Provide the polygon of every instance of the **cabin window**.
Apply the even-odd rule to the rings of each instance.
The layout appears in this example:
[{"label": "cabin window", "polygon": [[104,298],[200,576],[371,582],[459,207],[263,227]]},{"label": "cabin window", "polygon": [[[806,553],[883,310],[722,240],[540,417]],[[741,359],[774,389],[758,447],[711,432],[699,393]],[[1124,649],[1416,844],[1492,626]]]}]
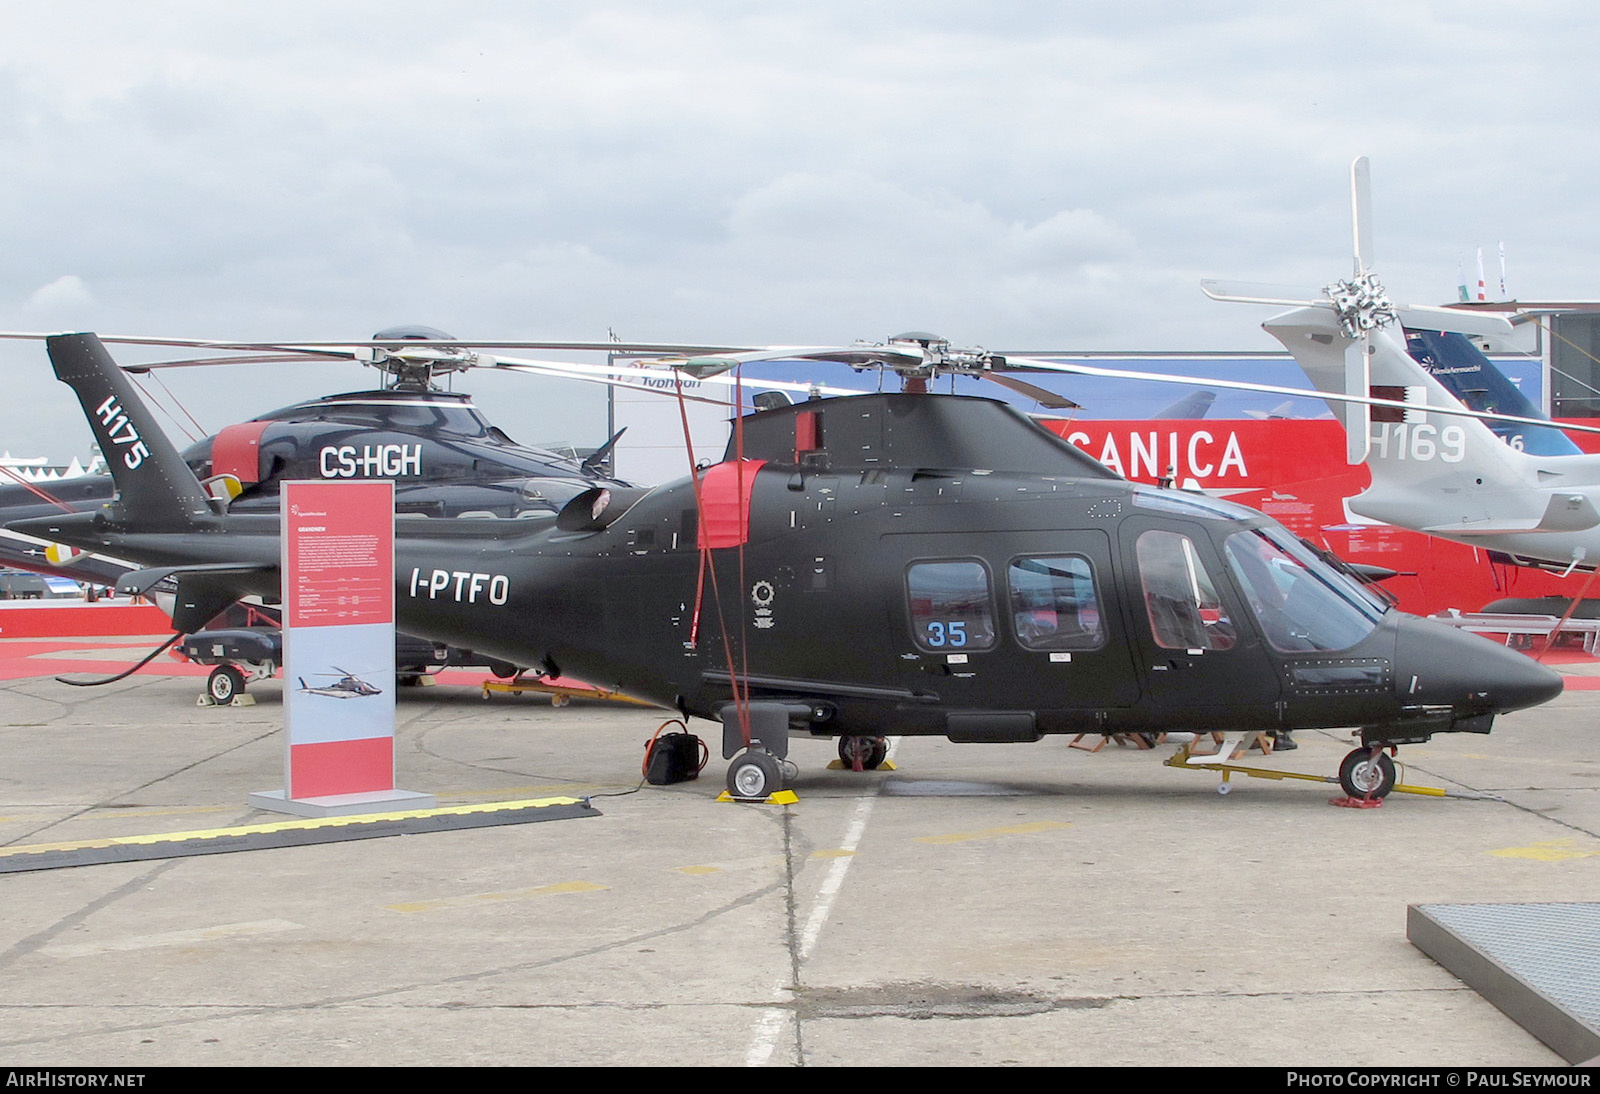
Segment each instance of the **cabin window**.
[{"label": "cabin window", "polygon": [[1375,627],[1383,611],[1365,591],[1337,572],[1286,533],[1276,529],[1263,528],[1231,535],[1224,546],[1228,561],[1270,645],[1282,652],[1326,652],[1347,649],[1364,639]]},{"label": "cabin window", "polygon": [[1236,644],[1236,629],[1191,538],[1171,531],[1148,531],[1138,537],[1136,551],[1143,595],[1152,634],[1159,647],[1174,649],[1225,650]]},{"label": "cabin window", "polygon": [[1104,642],[1098,597],[1089,561],[1081,556],[1021,557],[1012,561],[1008,571],[1008,584],[1013,625],[1018,641],[1026,648],[1038,650],[1083,650],[1099,648]]},{"label": "cabin window", "polygon": [[988,571],[982,563],[975,561],[914,562],[907,570],[907,585],[913,635],[917,645],[927,651],[939,653],[958,653],[987,650],[995,644],[995,631]]}]

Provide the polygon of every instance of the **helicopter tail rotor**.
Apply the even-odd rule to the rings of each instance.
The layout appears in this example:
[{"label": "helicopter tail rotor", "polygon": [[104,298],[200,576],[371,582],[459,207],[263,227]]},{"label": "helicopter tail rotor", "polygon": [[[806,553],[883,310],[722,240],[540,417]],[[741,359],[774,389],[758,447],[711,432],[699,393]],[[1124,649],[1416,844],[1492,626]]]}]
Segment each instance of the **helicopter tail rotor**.
[{"label": "helicopter tail rotor", "polygon": [[[1347,343],[1344,349],[1344,394],[1365,400],[1372,396],[1371,361],[1379,338],[1397,339],[1403,353],[1404,328],[1447,331],[1484,336],[1503,336],[1512,332],[1511,324],[1502,316],[1464,312],[1457,309],[1394,304],[1373,271],[1370,163],[1364,155],[1352,162],[1351,187],[1353,273],[1350,278],[1333,282],[1317,292],[1259,284],[1203,280],[1202,291],[1215,300],[1331,310],[1337,318],[1339,331]],[[1369,402],[1341,402],[1336,409],[1346,429],[1348,463],[1357,464],[1366,461],[1370,450],[1372,414]]]}]

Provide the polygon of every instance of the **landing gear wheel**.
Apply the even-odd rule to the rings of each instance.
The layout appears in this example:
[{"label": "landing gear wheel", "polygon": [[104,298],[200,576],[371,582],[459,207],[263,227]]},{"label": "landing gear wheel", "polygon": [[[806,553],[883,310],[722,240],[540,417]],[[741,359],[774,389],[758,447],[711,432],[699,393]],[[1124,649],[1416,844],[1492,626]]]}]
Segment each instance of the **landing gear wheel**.
[{"label": "landing gear wheel", "polygon": [[843,736],[838,739],[838,752],[841,763],[852,770],[876,770],[887,758],[888,742],[885,737]]},{"label": "landing gear wheel", "polygon": [[747,750],[736,757],[728,768],[726,782],[729,792],[736,797],[748,799],[763,799],[782,788],[783,774],[779,760],[768,753],[760,750]]},{"label": "landing gear wheel", "polygon": [[1357,748],[1348,754],[1341,764],[1339,778],[1342,787],[1350,798],[1367,799],[1383,799],[1392,791],[1396,782],[1396,773],[1393,761],[1386,753],[1368,748]]},{"label": "landing gear wheel", "polygon": [[218,705],[229,705],[237,695],[242,694],[245,689],[245,679],[243,673],[233,665],[218,665],[212,671],[208,679],[207,694]]}]

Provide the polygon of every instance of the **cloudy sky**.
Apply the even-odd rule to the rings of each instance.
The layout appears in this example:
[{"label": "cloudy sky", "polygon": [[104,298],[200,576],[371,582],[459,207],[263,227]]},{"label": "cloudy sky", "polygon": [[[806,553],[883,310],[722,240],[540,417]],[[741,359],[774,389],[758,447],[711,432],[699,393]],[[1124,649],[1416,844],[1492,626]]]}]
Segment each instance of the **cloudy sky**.
[{"label": "cloudy sky", "polygon": [[[0,5],[0,329],[294,340],[364,337],[393,323],[427,323],[466,338],[671,340],[742,343],[833,342],[927,328],[961,343],[1013,349],[1272,349],[1256,309],[1207,301],[1196,286],[1203,276],[1319,285],[1349,271],[1348,166],[1359,153],[1372,158],[1379,268],[1396,299],[1433,303],[1454,299],[1458,261],[1506,243],[1512,293],[1523,298],[1600,299],[1599,8],[1582,2],[1078,3],[687,0],[678,3],[346,2],[239,4],[57,0]],[[88,434],[37,345],[0,345],[0,449],[65,458],[87,448]],[[168,381],[209,430],[305,396],[370,384],[353,365],[171,376]],[[557,383],[476,377],[467,385],[515,437],[595,443],[604,423],[594,396]]]}]

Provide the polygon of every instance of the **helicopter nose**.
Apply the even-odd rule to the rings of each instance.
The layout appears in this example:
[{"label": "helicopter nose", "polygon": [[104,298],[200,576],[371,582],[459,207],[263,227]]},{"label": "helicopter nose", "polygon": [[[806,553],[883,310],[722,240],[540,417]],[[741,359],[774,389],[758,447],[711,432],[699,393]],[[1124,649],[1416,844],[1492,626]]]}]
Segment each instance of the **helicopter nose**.
[{"label": "helicopter nose", "polygon": [[1463,712],[1502,713],[1539,705],[1561,694],[1564,684],[1559,674],[1531,658],[1485,638],[1428,620],[1412,617],[1404,620],[1397,637],[1395,687],[1402,701],[1426,705],[1448,705]]}]

